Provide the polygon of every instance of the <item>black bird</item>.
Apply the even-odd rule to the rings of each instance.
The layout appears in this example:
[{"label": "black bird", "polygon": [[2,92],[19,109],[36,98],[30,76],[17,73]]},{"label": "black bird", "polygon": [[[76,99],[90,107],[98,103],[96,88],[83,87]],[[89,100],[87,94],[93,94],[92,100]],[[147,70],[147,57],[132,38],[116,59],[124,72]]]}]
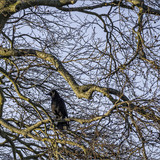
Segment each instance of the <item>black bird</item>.
[{"label": "black bird", "polygon": [[[67,111],[66,106],[63,99],[60,96],[57,91],[53,89],[52,91],[47,94],[48,95],[50,95],[52,99],[51,100],[51,107],[52,111],[56,117],[57,120],[63,120],[64,118],[68,118],[68,114]],[[58,122],[57,126],[58,128],[58,129],[62,130],[70,128],[69,127],[69,122],[65,121],[63,122]]]}]

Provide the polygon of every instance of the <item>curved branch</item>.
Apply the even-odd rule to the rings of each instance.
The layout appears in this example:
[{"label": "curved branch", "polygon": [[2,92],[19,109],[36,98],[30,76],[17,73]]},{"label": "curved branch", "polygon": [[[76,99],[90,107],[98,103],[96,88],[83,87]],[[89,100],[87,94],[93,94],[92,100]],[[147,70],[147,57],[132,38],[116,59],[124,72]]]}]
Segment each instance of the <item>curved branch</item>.
[{"label": "curved branch", "polygon": [[28,102],[36,111],[39,115],[41,119],[43,119],[39,111],[38,110],[31,101],[30,99],[22,95],[17,85],[14,81],[3,68],[0,68],[0,72],[6,77],[8,78],[13,85],[15,89],[16,92],[20,98]]},{"label": "curved branch", "polygon": [[[49,119],[48,119],[41,121],[30,127],[26,129],[17,129],[16,127],[12,126],[2,119],[0,119],[0,124],[11,131],[12,132],[23,135],[25,138],[26,136],[38,141],[44,142],[47,141],[51,143],[52,143],[53,139],[52,138],[44,137],[36,136],[30,133],[33,130],[41,125],[49,122],[51,120]],[[76,146],[82,149],[85,154],[86,154],[86,148],[82,145],[79,144],[75,142],[69,141],[65,141],[60,139],[56,139],[56,141],[57,143],[66,144],[66,143],[71,145]]]},{"label": "curved branch", "polygon": [[15,0],[11,1],[3,0],[3,1],[1,0],[0,5],[0,34],[3,28],[4,28],[5,24],[9,18],[9,17],[15,13],[20,11],[21,10],[26,9],[30,7],[42,5],[46,6],[57,7],[61,7],[65,5],[72,4],[73,4],[77,2],[77,0]]},{"label": "curved branch", "polygon": [[16,154],[17,150],[15,145],[12,139],[10,138],[9,137],[7,134],[0,129],[0,136],[1,134],[2,138],[4,138],[10,143],[12,150],[14,159],[16,159]]},{"label": "curved branch", "polygon": [[20,0],[15,3],[15,7],[16,11],[17,11],[28,8],[33,6],[40,5],[55,7],[59,7],[70,4],[73,4],[77,2],[77,0],[24,0],[22,1]]},{"label": "curved branch", "polygon": [[[120,7],[132,10],[134,9],[133,7],[123,3],[121,3],[118,1],[114,1],[112,2],[108,2],[110,3],[104,2],[97,5],[88,6],[87,4],[87,6],[79,7],[72,7],[68,8],[62,7],[56,7],[59,9],[65,11],[78,11],[82,12],[86,10],[92,10],[98,8],[109,6],[116,7]],[[144,4],[143,5],[143,9],[144,13],[156,15],[160,15],[160,10],[155,9]],[[140,7],[142,7],[141,5]]]},{"label": "curved branch", "polygon": [[[129,104],[126,106],[130,106],[130,110],[135,111],[141,115],[148,119],[151,119],[156,122],[160,123],[160,117],[157,116],[152,114],[146,113],[145,108],[140,108],[136,106],[132,103],[130,101],[123,93],[115,89],[102,87],[94,85],[94,84],[83,85],[81,86],[76,82],[71,74],[67,71],[59,60],[54,56],[50,54],[43,52],[40,51],[27,49],[11,50],[4,48],[0,47],[0,55],[5,56],[3,57],[16,56],[35,56],[49,62],[53,65],[54,65],[57,70],[61,75],[67,82],[71,87],[74,92],[78,98],[83,98],[90,99],[92,96],[93,92],[98,91],[96,92],[100,92],[106,96],[114,105],[121,101],[122,100],[125,104]],[[113,98],[112,95],[119,97],[119,100]],[[101,118],[100,116],[98,119]],[[108,113],[107,113],[108,115],[110,114]]]},{"label": "curved branch", "polygon": [[117,102],[109,95],[111,94],[115,95],[122,99],[124,101],[128,101],[128,98],[121,93],[121,92],[111,88],[106,88],[98,86],[92,84],[88,85],[81,85],[83,86],[78,85],[76,81],[74,79],[72,75],[65,69],[60,61],[54,56],[50,54],[43,52],[35,50],[23,49],[15,50],[11,50],[4,48],[0,47],[0,55],[4,56],[2,57],[17,56],[35,56],[49,62],[53,65],[54,65],[57,70],[61,75],[67,82],[71,87],[79,99],[80,98],[84,98],[89,99],[91,98],[94,91],[97,91],[102,93],[106,96],[114,103]]}]

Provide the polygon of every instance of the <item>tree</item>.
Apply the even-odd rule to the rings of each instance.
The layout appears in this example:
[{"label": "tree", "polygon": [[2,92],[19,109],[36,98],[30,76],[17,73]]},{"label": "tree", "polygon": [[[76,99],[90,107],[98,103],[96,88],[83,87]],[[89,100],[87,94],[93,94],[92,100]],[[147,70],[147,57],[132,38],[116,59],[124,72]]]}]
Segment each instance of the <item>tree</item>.
[{"label": "tree", "polygon": [[[160,67],[160,56],[159,52],[160,46],[160,11],[158,1],[146,1],[142,4],[136,4],[132,1],[120,0],[121,1],[109,0],[105,2],[97,1],[53,0],[0,0],[0,7],[0,102],[0,115],[1,157],[11,159],[106,159],[160,159],[160,87],[159,83]],[[51,112],[50,106],[51,102],[50,97],[46,95],[52,88],[57,90],[64,100],[69,112],[69,118],[64,119],[70,123],[70,129],[63,131],[58,130],[55,126],[57,122],[54,115]]]}]

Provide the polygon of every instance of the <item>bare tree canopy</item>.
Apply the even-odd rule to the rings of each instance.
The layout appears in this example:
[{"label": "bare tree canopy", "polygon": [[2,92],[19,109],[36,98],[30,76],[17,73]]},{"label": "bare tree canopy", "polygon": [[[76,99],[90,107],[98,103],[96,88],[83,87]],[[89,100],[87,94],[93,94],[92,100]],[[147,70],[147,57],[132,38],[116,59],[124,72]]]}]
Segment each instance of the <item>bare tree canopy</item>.
[{"label": "bare tree canopy", "polygon": [[[120,159],[127,160],[131,159],[138,160],[160,159],[160,43],[160,2],[156,0],[151,1],[147,0],[142,1],[138,0],[101,0],[97,1],[75,0],[0,0],[0,152],[0,159],[16,160],[35,159],[40,160],[77,159],[102,159],[115,160]],[[57,90],[63,99],[67,107],[68,115],[64,117],[66,122],[70,124],[70,129],[63,131],[54,126],[62,121],[57,120],[51,109],[51,102],[50,97],[46,95],[51,89]]]}]

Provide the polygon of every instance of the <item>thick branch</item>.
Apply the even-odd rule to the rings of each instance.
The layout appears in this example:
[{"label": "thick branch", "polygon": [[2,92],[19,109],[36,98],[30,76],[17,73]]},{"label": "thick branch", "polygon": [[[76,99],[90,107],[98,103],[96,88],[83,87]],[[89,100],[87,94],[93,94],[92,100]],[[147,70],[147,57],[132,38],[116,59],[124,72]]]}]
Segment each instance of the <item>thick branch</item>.
[{"label": "thick branch", "polygon": [[[58,7],[58,9],[60,9],[64,11],[78,11],[82,12],[86,10],[92,10],[98,8],[109,6],[116,7],[120,7],[132,10],[134,9],[133,7],[123,3],[121,3],[118,1],[114,1],[112,2],[107,3],[105,2],[101,3],[101,4],[89,6],[88,5],[83,7],[72,7],[68,8],[62,7]],[[155,9],[144,4],[143,3],[143,8],[144,12],[149,14],[160,15],[160,10]]]},{"label": "thick branch", "polygon": [[[47,141],[51,143],[52,143],[53,139],[46,137],[47,138],[43,137],[45,138],[37,136],[36,136],[30,133],[30,131],[34,130],[33,129],[38,127],[43,124],[47,123],[51,120],[48,119],[41,121],[30,127],[26,129],[18,129],[13,126],[12,126],[6,122],[2,119],[0,119],[0,124],[11,131],[12,132],[23,135],[24,137],[28,136],[27,137],[33,138],[32,139],[44,142]],[[66,141],[58,139],[56,139],[56,141],[57,143],[66,144],[66,143],[71,145],[76,146],[82,149],[85,154],[86,152],[86,148],[82,145],[79,144],[75,142],[70,141]]]},{"label": "thick branch", "polygon": [[3,28],[4,28],[5,24],[9,18],[9,17],[15,13],[20,11],[21,10],[26,9],[30,7],[42,5],[46,6],[57,7],[61,7],[65,5],[72,4],[76,3],[77,0],[8,0],[10,1],[4,0],[0,0],[0,34]]},{"label": "thick branch", "polygon": [[11,50],[4,48],[0,47],[0,55],[5,56],[3,57],[16,56],[35,56],[49,62],[56,67],[57,70],[61,75],[66,80],[73,90],[79,99],[80,98],[84,98],[88,99],[91,98],[93,92],[96,91],[103,93],[106,96],[114,103],[117,102],[109,95],[111,94],[115,95],[119,97],[124,101],[127,101],[128,99],[127,97],[123,95],[124,94],[114,89],[110,88],[105,88],[101,87],[91,84],[92,85],[87,85],[79,86],[70,73],[65,69],[60,61],[54,56],[44,52],[42,52],[35,50],[20,49],[18,50]]},{"label": "thick branch", "polygon": [[[17,84],[14,80],[15,79],[11,79],[13,78],[2,68],[0,68],[0,73],[1,73],[10,80],[10,81],[13,85],[15,89],[16,92],[20,98],[28,102],[35,110],[39,115],[41,119],[43,119],[38,109],[37,110],[37,106],[34,106],[36,105],[32,103],[30,99],[22,95],[19,88]],[[2,99],[2,103],[4,100],[5,99]],[[41,109],[44,111],[44,110],[42,107]]]},{"label": "thick branch", "polygon": [[[130,103],[129,99],[121,92],[115,89],[110,88],[106,88],[94,85],[95,84],[81,85],[83,86],[78,85],[71,74],[67,71],[59,60],[54,56],[50,54],[43,52],[35,50],[23,49],[15,50],[11,50],[0,47],[0,55],[5,56],[3,57],[16,56],[35,56],[49,62],[53,65],[54,65],[57,70],[61,75],[67,82],[71,87],[75,93],[78,98],[84,98],[88,99],[92,97],[93,92],[98,91],[96,92],[100,92],[105,95],[104,96],[108,97],[108,98],[114,105],[119,103],[121,99],[123,101],[130,106],[130,109],[133,110],[142,115],[148,119],[152,119],[152,120],[157,122],[160,123],[159,118],[160,120],[160,118],[155,115],[149,114],[143,114],[146,113],[145,108],[137,109],[137,106],[133,105],[135,104]],[[119,97],[119,100],[113,98],[112,95]],[[3,69],[3,74],[5,74],[5,76],[7,76],[7,72],[6,74]],[[107,116],[111,113],[107,113],[107,115],[105,116]],[[103,117],[98,117],[98,119],[101,118]],[[14,82],[12,82],[15,86]],[[9,77],[7,77],[7,78],[11,78]],[[7,56],[4,55],[6,54]],[[15,87],[16,90],[16,86]]]}]

